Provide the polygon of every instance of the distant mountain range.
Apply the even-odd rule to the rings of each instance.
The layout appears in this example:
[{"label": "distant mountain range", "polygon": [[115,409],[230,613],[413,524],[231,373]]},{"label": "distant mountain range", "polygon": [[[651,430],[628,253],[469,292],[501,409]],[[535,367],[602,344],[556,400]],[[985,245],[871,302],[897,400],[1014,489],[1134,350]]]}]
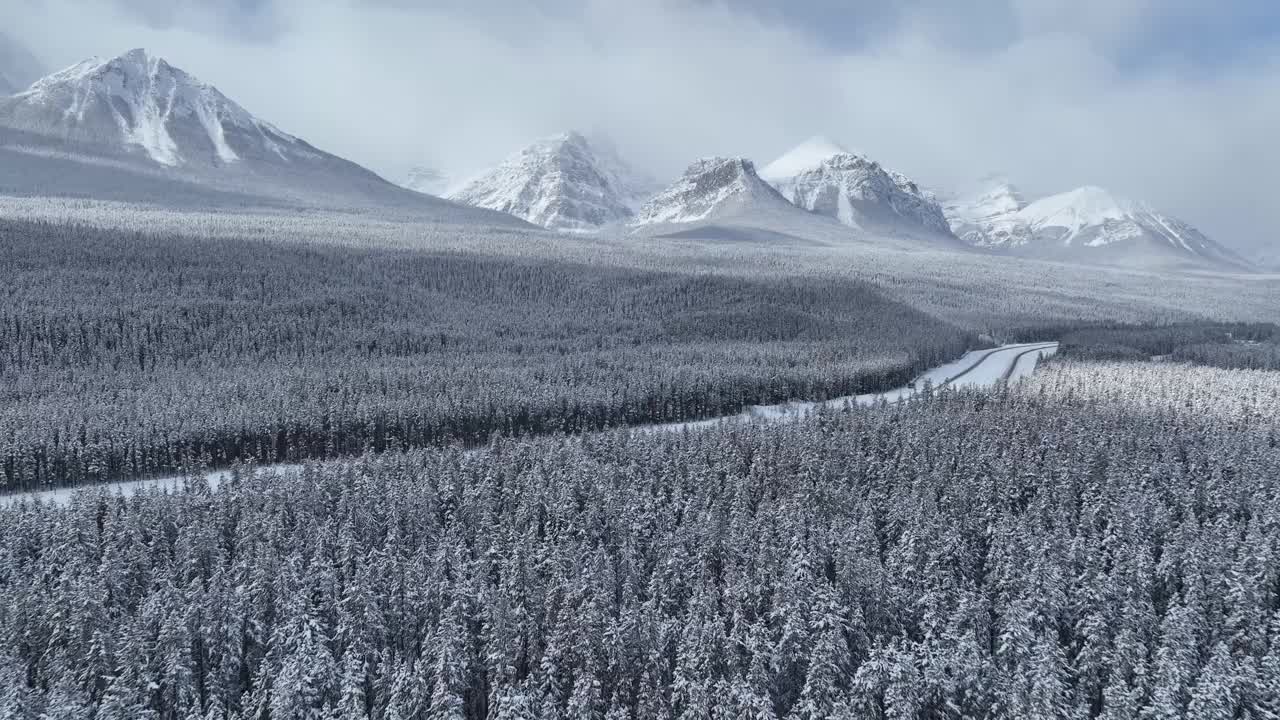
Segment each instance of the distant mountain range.
[{"label": "distant mountain range", "polygon": [[970,191],[954,196],[946,202],[947,216],[956,235],[976,247],[1026,256],[1113,264],[1144,265],[1193,262],[1224,266],[1244,266],[1248,263],[1189,224],[1159,212],[1142,203],[1119,197],[1101,188],[1088,186],[1028,202],[1017,188],[1003,178],[988,178]]},{"label": "distant mountain range", "polygon": [[[273,205],[337,208],[382,208],[436,221],[543,227],[577,233],[619,227],[631,232],[713,223],[723,226],[767,214],[770,227],[795,226],[773,237],[797,236],[817,226],[828,239],[840,225],[858,242],[883,238],[1039,258],[1145,267],[1187,264],[1240,268],[1249,264],[1184,221],[1093,186],[1030,201],[1008,181],[993,177],[963,192],[946,194],[944,203],[916,181],[821,135],[802,143],[759,170],[747,158],[707,158],[691,164],[679,179],[665,189],[603,139],[571,131],[538,140],[465,184],[431,168],[417,167],[397,186],[354,163],[323,151],[254,115],[210,85],[142,49],[108,59],[91,59],[39,79],[37,61],[13,39],[0,34],[0,95],[0,127],[0,194],[77,197],[205,207]],[[814,226],[814,217],[832,224]]]},{"label": "distant mountain range", "polygon": [[214,87],[140,48],[111,59],[90,59],[39,80],[23,91],[0,100],[0,193],[81,197],[211,207],[277,204],[344,208],[379,207],[446,222],[478,222],[503,225],[522,225],[513,218],[431,198],[393,185],[365,168],[321,150],[251,114]]}]

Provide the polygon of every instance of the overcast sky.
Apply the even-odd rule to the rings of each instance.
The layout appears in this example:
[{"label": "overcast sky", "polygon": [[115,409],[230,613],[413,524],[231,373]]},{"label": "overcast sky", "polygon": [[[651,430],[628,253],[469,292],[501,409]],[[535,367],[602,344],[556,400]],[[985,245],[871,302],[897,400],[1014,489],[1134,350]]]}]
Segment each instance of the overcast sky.
[{"label": "overcast sky", "polygon": [[1235,247],[1274,246],[1280,214],[1280,2],[1273,0],[853,0],[349,0],[0,0],[0,23],[51,67],[144,46],[211,83],[261,117],[320,146],[395,177],[419,162],[461,175],[491,164],[538,136],[571,128],[608,133],[626,154],[661,177],[674,176],[693,158],[713,154],[745,155],[764,163],[812,134],[827,134],[934,188],[954,187],[991,172],[1004,172],[1033,196],[1093,183],[1172,211]]}]

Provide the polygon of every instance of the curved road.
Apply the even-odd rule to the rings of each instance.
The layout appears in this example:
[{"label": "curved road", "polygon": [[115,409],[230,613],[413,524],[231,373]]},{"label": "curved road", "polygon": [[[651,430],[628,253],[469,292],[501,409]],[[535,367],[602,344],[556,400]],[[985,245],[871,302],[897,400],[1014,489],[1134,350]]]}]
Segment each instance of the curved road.
[{"label": "curved road", "polygon": [[[767,406],[755,406],[740,414],[699,421],[662,424],[636,428],[636,432],[686,431],[754,421],[791,421],[805,417],[820,409],[842,409],[852,405],[870,406],[882,402],[897,403],[911,398],[927,384],[938,387],[973,388],[992,387],[1001,382],[1015,381],[1033,372],[1040,359],[1057,352],[1058,342],[1012,344],[988,350],[971,351],[957,360],[926,372],[909,386],[885,392],[837,398],[823,402],[798,402]],[[133,494],[148,488],[181,489],[187,480],[184,475],[140,480],[124,481],[35,492],[0,494],[0,509],[24,501],[67,503],[79,489],[99,492]],[[206,479],[214,489],[224,480],[230,477],[230,470],[219,470],[206,473]],[[259,467],[256,472],[277,471],[288,473],[300,471],[300,465],[275,465]]]}]

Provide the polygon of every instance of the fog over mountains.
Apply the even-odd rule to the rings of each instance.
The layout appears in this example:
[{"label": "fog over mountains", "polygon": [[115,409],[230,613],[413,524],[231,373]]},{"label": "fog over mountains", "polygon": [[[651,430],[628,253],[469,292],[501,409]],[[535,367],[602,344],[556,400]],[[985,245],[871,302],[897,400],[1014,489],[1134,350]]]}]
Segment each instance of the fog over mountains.
[{"label": "fog over mountains", "polygon": [[657,190],[656,182],[621,158],[609,142],[602,139],[592,141],[575,130],[538,140],[511,156],[500,165],[451,192],[449,198],[466,204],[508,213],[550,229],[578,231],[590,230],[632,218],[636,208]]},{"label": "fog over mountains", "polygon": [[955,195],[946,202],[947,215],[956,234],[972,246],[1038,257],[1149,265],[1164,260],[1202,261],[1210,264],[1243,267],[1248,262],[1187,223],[1158,211],[1142,203],[1116,195],[1100,187],[1086,186],[1029,202],[1018,189],[1004,178],[988,178],[967,192]]},{"label": "fog over mountains", "polygon": [[[862,154],[937,191],[960,189],[976,174],[1001,168],[1034,198],[1092,184],[1177,216],[1231,247],[1251,250],[1271,244],[1280,219],[1266,192],[1280,157],[1270,129],[1280,107],[1275,92],[1280,55],[1266,34],[1274,4],[1237,0],[1249,9],[1234,13],[1206,3],[1090,2],[1078,10],[1065,0],[984,3],[963,10],[937,2],[879,3],[855,0],[852,13],[834,14],[811,2],[587,4],[592,12],[566,13],[561,0],[520,3],[331,3],[319,10],[292,0],[197,3],[144,2],[140,0],[41,0],[0,6],[0,27],[26,44],[50,71],[95,54],[106,57],[142,45],[202,78],[281,129],[400,183],[414,165],[426,165],[462,181],[536,138],[572,128],[605,130],[646,170],[668,183],[695,158],[711,155],[751,157],[760,168],[816,130],[866,150]],[[1257,29],[1253,41],[1221,42],[1223,30]],[[1185,45],[1163,30],[1190,31]],[[461,56],[475,60],[444,73]],[[833,35],[853,42],[822,43]],[[756,47],[756,54],[725,51]]]},{"label": "fog over mountains", "polygon": [[6,33],[0,30],[0,96],[13,94],[25,88],[45,74],[44,68],[25,46]]},{"label": "fog over mountains", "polygon": [[448,222],[469,221],[502,225],[522,224],[512,217],[462,206],[400,188],[353,162],[325,152],[259,118],[209,84],[145,50],[135,49],[113,58],[92,58],[44,77],[20,93],[0,99],[0,193],[80,197],[202,207],[277,204],[329,207],[380,207]]},{"label": "fog over mountains", "polygon": [[680,178],[646,203],[637,214],[635,226],[683,225],[711,220],[726,220],[746,212],[762,210],[791,211],[790,203],[759,176],[753,163],[745,158],[712,157],[698,160],[691,164]]},{"label": "fog over mountains", "polygon": [[790,201],[805,209],[836,218],[843,224],[864,230],[887,232],[911,232],[950,235],[951,231],[941,208],[932,195],[922,191],[916,182],[899,173],[884,169],[879,163],[847,150],[838,143],[822,136],[816,136],[789,151],[766,167],[761,174]]},{"label": "fog over mountains", "polygon": [[[495,167],[461,182],[432,167],[415,168],[399,187],[356,164],[319,149],[255,115],[217,89],[144,49],[137,49],[112,58],[87,60],[39,79],[0,103],[0,191],[19,194],[46,194],[198,204],[282,202],[352,207],[372,205],[459,222],[510,224],[524,221],[553,230],[578,232],[693,224],[761,211],[802,222],[788,207],[835,221],[864,236],[914,237],[984,252],[1141,267],[1185,263],[1241,268],[1247,262],[1184,221],[1092,185],[1030,201],[1009,182],[993,178],[963,191],[930,192],[928,180],[911,178],[822,135],[802,142],[760,169],[746,157],[699,159],[666,188],[598,132],[594,138],[571,130],[536,140]],[[0,45],[5,78],[22,78],[35,61],[13,42]]]}]

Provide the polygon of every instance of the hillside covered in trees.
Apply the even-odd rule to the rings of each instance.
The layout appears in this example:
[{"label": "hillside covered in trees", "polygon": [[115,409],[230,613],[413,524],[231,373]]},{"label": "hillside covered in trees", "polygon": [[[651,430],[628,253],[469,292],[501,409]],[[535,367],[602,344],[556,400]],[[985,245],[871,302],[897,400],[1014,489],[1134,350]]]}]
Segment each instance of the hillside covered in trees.
[{"label": "hillside covered in trees", "polygon": [[477,254],[185,238],[46,224],[0,223],[0,483],[10,488],[81,483],[171,471],[189,462],[288,461],[442,443],[486,441],[490,435],[592,430],[642,422],[685,420],[737,412],[747,405],[840,396],[904,385],[918,373],[980,345],[977,337],[886,297],[860,282],[661,272]]},{"label": "hillside covered in trees", "polygon": [[1280,707],[1280,374],[1202,368],[1190,383],[1182,366],[1101,365],[1058,361],[1027,383],[995,394],[940,394],[932,399],[828,415],[793,424],[722,429],[683,435],[624,433],[502,442],[482,451],[426,450],[310,466],[300,475],[245,477],[222,487],[128,499],[88,493],[67,507],[25,505],[0,512],[0,710],[7,717],[206,718],[1272,718]]}]

